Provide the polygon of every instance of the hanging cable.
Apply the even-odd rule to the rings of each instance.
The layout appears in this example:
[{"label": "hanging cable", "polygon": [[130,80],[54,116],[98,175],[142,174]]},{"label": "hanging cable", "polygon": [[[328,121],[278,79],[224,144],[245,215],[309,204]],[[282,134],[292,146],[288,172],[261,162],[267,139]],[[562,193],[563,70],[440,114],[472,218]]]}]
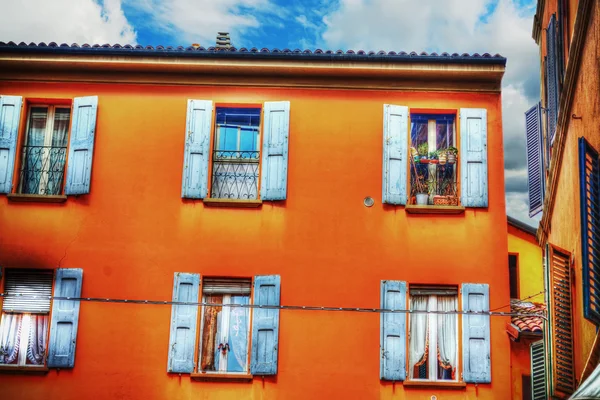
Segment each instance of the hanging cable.
[{"label": "hanging cable", "polygon": [[[537,316],[545,319],[547,317],[539,313],[525,313],[482,311],[455,311],[417,310],[373,308],[351,307],[311,306],[281,305],[232,304],[215,303],[205,302],[184,302],[174,301],[117,299],[88,297],[71,297],[49,296],[25,296],[21,294],[11,293],[11,296],[16,296],[26,299],[45,299],[63,301],[77,301],[107,303],[134,304],[168,305],[185,306],[202,306],[262,309],[294,310],[307,311],[326,311],[349,312],[397,313],[419,314],[464,315],[516,316]],[[0,297],[6,297],[8,293],[0,293]]]},{"label": "hanging cable", "polygon": [[519,300],[513,303],[499,307],[495,308],[489,311],[495,311],[504,308],[513,306],[515,304],[519,304],[525,302],[525,301],[538,296],[546,293],[546,290],[543,290],[543,291]]}]

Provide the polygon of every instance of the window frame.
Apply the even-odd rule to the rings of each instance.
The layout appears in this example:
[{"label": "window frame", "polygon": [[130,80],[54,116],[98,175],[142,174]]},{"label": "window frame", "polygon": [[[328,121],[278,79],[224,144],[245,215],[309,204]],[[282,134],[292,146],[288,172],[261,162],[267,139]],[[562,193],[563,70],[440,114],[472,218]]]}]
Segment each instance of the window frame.
[{"label": "window frame", "polygon": [[[265,106],[264,102],[258,103],[220,103],[216,102],[213,107],[212,114],[212,122],[210,130],[209,148],[207,196],[205,200],[218,202],[225,201],[248,202],[254,202],[261,201],[260,190],[261,192],[262,163],[264,132],[264,112]],[[225,161],[229,161],[233,163],[248,163],[248,160],[241,158],[215,157],[215,152],[218,146],[218,138],[221,132],[218,132],[217,113],[217,108],[237,108],[260,109],[259,125],[257,131],[258,136],[257,141],[257,145],[258,159],[256,163],[258,166],[256,190],[257,194],[255,199],[238,199],[222,197],[212,197],[214,164],[215,160]],[[241,133],[238,133],[238,149],[241,139]]]},{"label": "window frame", "polygon": [[[2,308],[4,301],[3,296],[0,300],[0,324],[1,322],[1,317],[5,314],[21,315],[27,318],[27,322],[26,329],[23,330],[24,325],[22,325],[21,337],[27,337],[27,341],[20,340],[19,347],[18,362],[15,364],[8,364],[0,363],[0,369],[8,370],[12,369],[19,370],[47,370],[48,356],[50,344],[50,335],[53,303],[51,301],[48,313],[20,312],[4,312]],[[31,327],[31,315],[43,315],[47,316],[47,321],[46,344],[44,351],[44,356],[42,364],[37,365],[33,364],[27,364],[27,349],[29,342],[29,331]],[[0,288],[2,293],[5,293],[5,290],[7,270],[27,270],[24,268],[0,268]],[[55,284],[55,270],[52,270],[51,295],[54,296]]]},{"label": "window frame", "polygon": [[[462,354],[460,346],[462,339],[462,329],[461,320],[458,313],[456,315],[456,339],[455,344],[457,364],[456,369],[456,379],[437,379],[437,373],[434,379],[429,378],[425,379],[415,378],[411,378],[411,369],[412,367],[410,357],[410,337],[411,319],[409,316],[406,326],[407,348],[406,355],[406,365],[407,367],[406,382],[439,384],[439,385],[459,383],[463,382],[462,373]],[[436,287],[436,289],[443,290],[447,289],[456,290],[456,303],[458,312],[462,311],[462,305],[460,299],[460,294],[461,290],[460,286],[453,286],[449,285]],[[434,318],[436,334],[436,345],[435,350],[430,341],[428,359],[431,359],[432,354],[435,355],[434,359],[437,360],[437,318]],[[408,303],[408,309],[411,310],[411,289],[410,285],[407,291]],[[421,285],[412,285],[413,290]],[[443,314],[426,314],[438,316]],[[409,310],[408,316],[413,315]],[[431,376],[431,370],[427,373]],[[435,295],[425,295],[428,297]],[[431,328],[428,324],[428,330]],[[437,301],[436,306],[437,309]]]},{"label": "window frame", "polygon": [[[248,312],[247,331],[247,351],[246,362],[244,371],[231,372],[226,370],[221,370],[213,371],[201,369],[202,349],[202,341],[204,330],[204,317],[206,309],[205,305],[201,306],[198,332],[195,339],[194,370],[193,374],[203,374],[219,376],[236,375],[245,376],[250,374],[252,327],[253,310],[250,306]],[[225,277],[222,279],[231,279],[232,283],[236,279],[247,279],[250,281],[249,305],[253,305],[254,287],[254,278]],[[202,276],[199,289],[202,303],[206,303],[204,291],[204,280],[214,278],[222,278],[217,276]],[[223,294],[223,304],[231,304],[231,294]],[[223,312],[227,311],[228,317],[232,307],[223,307]],[[223,355],[219,353],[219,367],[221,367]],[[226,296],[228,297],[227,303]]]},{"label": "window frame", "polygon": [[[56,109],[69,109],[69,122],[66,139],[67,145],[65,149],[65,161],[63,169],[63,173],[62,182],[59,193],[55,194],[60,196],[65,194],[66,175],[68,164],[68,155],[70,146],[71,132],[71,127],[73,116],[73,107],[71,102],[66,102],[61,100],[47,101],[31,100],[33,101],[26,101],[25,104],[27,111],[25,115],[25,122],[23,130],[20,133],[21,138],[17,145],[17,156],[15,172],[17,181],[15,193],[19,195],[30,195],[47,197],[52,195],[44,192],[48,185],[49,175],[49,171],[42,170],[40,180],[40,186],[37,193],[22,193],[24,180],[21,175],[24,161],[25,163],[27,158],[23,156],[23,149],[27,146],[31,121],[31,113],[33,107],[44,108],[47,110],[46,124],[44,136],[44,147],[50,147],[54,130],[55,117]],[[43,158],[45,160],[51,155],[47,155]]]}]

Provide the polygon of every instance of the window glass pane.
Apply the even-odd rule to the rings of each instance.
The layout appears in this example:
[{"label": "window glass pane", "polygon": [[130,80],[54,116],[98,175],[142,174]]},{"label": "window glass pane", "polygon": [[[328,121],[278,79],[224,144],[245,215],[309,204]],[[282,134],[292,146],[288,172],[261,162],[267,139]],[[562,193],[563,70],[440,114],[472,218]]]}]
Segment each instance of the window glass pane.
[{"label": "window glass pane", "polygon": [[[249,309],[240,307],[231,307],[230,311],[229,332],[228,336],[229,350],[227,356],[227,372],[245,372],[248,358],[248,333]],[[249,304],[249,296],[231,296],[231,304]]]},{"label": "window glass pane", "polygon": [[48,178],[47,187],[44,193],[54,195],[61,194],[64,175],[68,137],[68,133],[70,117],[70,109],[66,108],[57,108],[55,112],[52,139],[52,147],[50,150],[50,158],[48,162]]},{"label": "window glass pane", "polygon": [[47,120],[48,109],[45,107],[32,107],[30,111],[29,131],[28,132],[26,144],[29,146],[43,146],[45,141],[45,135]]},{"label": "window glass pane", "polygon": [[[219,126],[219,146],[217,150],[228,151],[238,151],[238,128],[229,126]],[[235,156],[228,154],[219,155],[219,156],[228,157]]]},{"label": "window glass pane", "polygon": [[418,150],[418,146],[428,142],[428,122],[412,122],[411,125],[411,146]]},{"label": "window glass pane", "polygon": [[[254,128],[247,128],[245,127],[241,129],[240,147],[240,151],[244,151],[253,152],[257,150],[258,143],[258,130]],[[247,158],[251,157],[256,158],[254,154],[250,153],[248,154],[242,154],[242,157]]]},{"label": "window glass pane", "polygon": [[[438,367],[437,372],[437,379],[442,380],[456,380],[457,358],[457,314],[437,314],[437,351],[438,358],[437,363]],[[436,296],[437,304],[437,311],[457,311],[457,296]]]},{"label": "window glass pane", "polygon": [[[428,327],[429,323],[428,314],[424,313],[412,313],[410,316],[410,334],[409,357],[409,369],[410,377],[414,379],[428,379],[429,336]],[[410,309],[414,311],[424,311],[428,310],[428,296],[411,296],[410,305]]]},{"label": "window glass pane", "polygon": [[45,165],[47,153],[44,147],[48,110],[46,107],[32,107],[30,111],[27,136],[23,149],[22,170],[20,179],[21,183],[21,193],[30,194],[38,194],[40,190],[40,185],[42,177],[42,172]]},{"label": "window glass pane", "polygon": [[0,364],[18,364],[19,357],[20,337],[23,319],[23,314],[15,314],[3,313],[0,323]]},{"label": "window glass pane", "polygon": [[38,315],[32,314],[29,318],[29,331],[27,349],[27,355],[26,364],[31,365],[43,365],[45,356],[48,332],[48,315]]},{"label": "window glass pane", "polygon": [[455,147],[453,136],[454,136],[453,127],[453,123],[443,122],[438,121],[436,125],[436,149],[439,150],[445,149],[449,147]]},{"label": "window glass pane", "polygon": [[517,255],[509,255],[509,271],[510,293],[510,297],[514,299],[519,298],[518,289],[518,282],[517,259]]},{"label": "window glass pane", "polygon": [[52,141],[52,147],[66,147],[67,145],[69,124],[70,120],[70,109],[66,108],[56,108],[55,112],[54,121]]}]

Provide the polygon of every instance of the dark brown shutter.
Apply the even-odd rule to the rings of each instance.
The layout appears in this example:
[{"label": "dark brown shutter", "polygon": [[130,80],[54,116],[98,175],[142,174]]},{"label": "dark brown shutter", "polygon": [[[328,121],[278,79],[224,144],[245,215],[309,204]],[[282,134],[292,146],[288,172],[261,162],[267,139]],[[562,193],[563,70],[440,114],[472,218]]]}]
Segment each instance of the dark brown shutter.
[{"label": "dark brown shutter", "polygon": [[572,308],[570,254],[550,246],[551,271],[550,275],[551,283],[550,287],[551,309],[552,351],[552,371],[553,395],[568,395],[573,393],[575,384],[574,376]]}]

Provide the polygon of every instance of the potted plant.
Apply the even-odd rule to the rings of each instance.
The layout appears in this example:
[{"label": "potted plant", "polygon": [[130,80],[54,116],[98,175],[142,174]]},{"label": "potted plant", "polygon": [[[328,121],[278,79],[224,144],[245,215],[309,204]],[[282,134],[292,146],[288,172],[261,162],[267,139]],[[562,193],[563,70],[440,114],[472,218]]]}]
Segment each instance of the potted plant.
[{"label": "potted plant", "polygon": [[424,175],[418,173],[415,161],[411,158],[411,165],[413,170],[414,176],[414,181],[412,182],[413,186],[414,193],[416,194],[416,205],[427,205],[429,196],[428,191],[427,185],[425,182]]},{"label": "potted plant", "polygon": [[428,196],[429,204],[434,204],[434,198],[436,194],[437,184],[436,180],[433,176],[427,180]]},{"label": "potted plant", "polygon": [[454,147],[448,147],[446,150],[447,157],[447,161],[449,164],[453,164],[456,163],[457,153],[458,155],[458,149]]},{"label": "potted plant", "polygon": [[447,162],[447,156],[446,149],[444,149],[438,151],[438,161],[440,165],[445,165]]},{"label": "potted plant", "polygon": [[432,164],[437,164],[438,162],[438,151],[434,151],[429,153],[429,163]]},{"label": "potted plant", "polygon": [[428,144],[426,143],[421,143],[417,148],[418,153],[419,157],[421,163],[425,164],[429,163],[429,161],[427,157],[428,153]]}]

